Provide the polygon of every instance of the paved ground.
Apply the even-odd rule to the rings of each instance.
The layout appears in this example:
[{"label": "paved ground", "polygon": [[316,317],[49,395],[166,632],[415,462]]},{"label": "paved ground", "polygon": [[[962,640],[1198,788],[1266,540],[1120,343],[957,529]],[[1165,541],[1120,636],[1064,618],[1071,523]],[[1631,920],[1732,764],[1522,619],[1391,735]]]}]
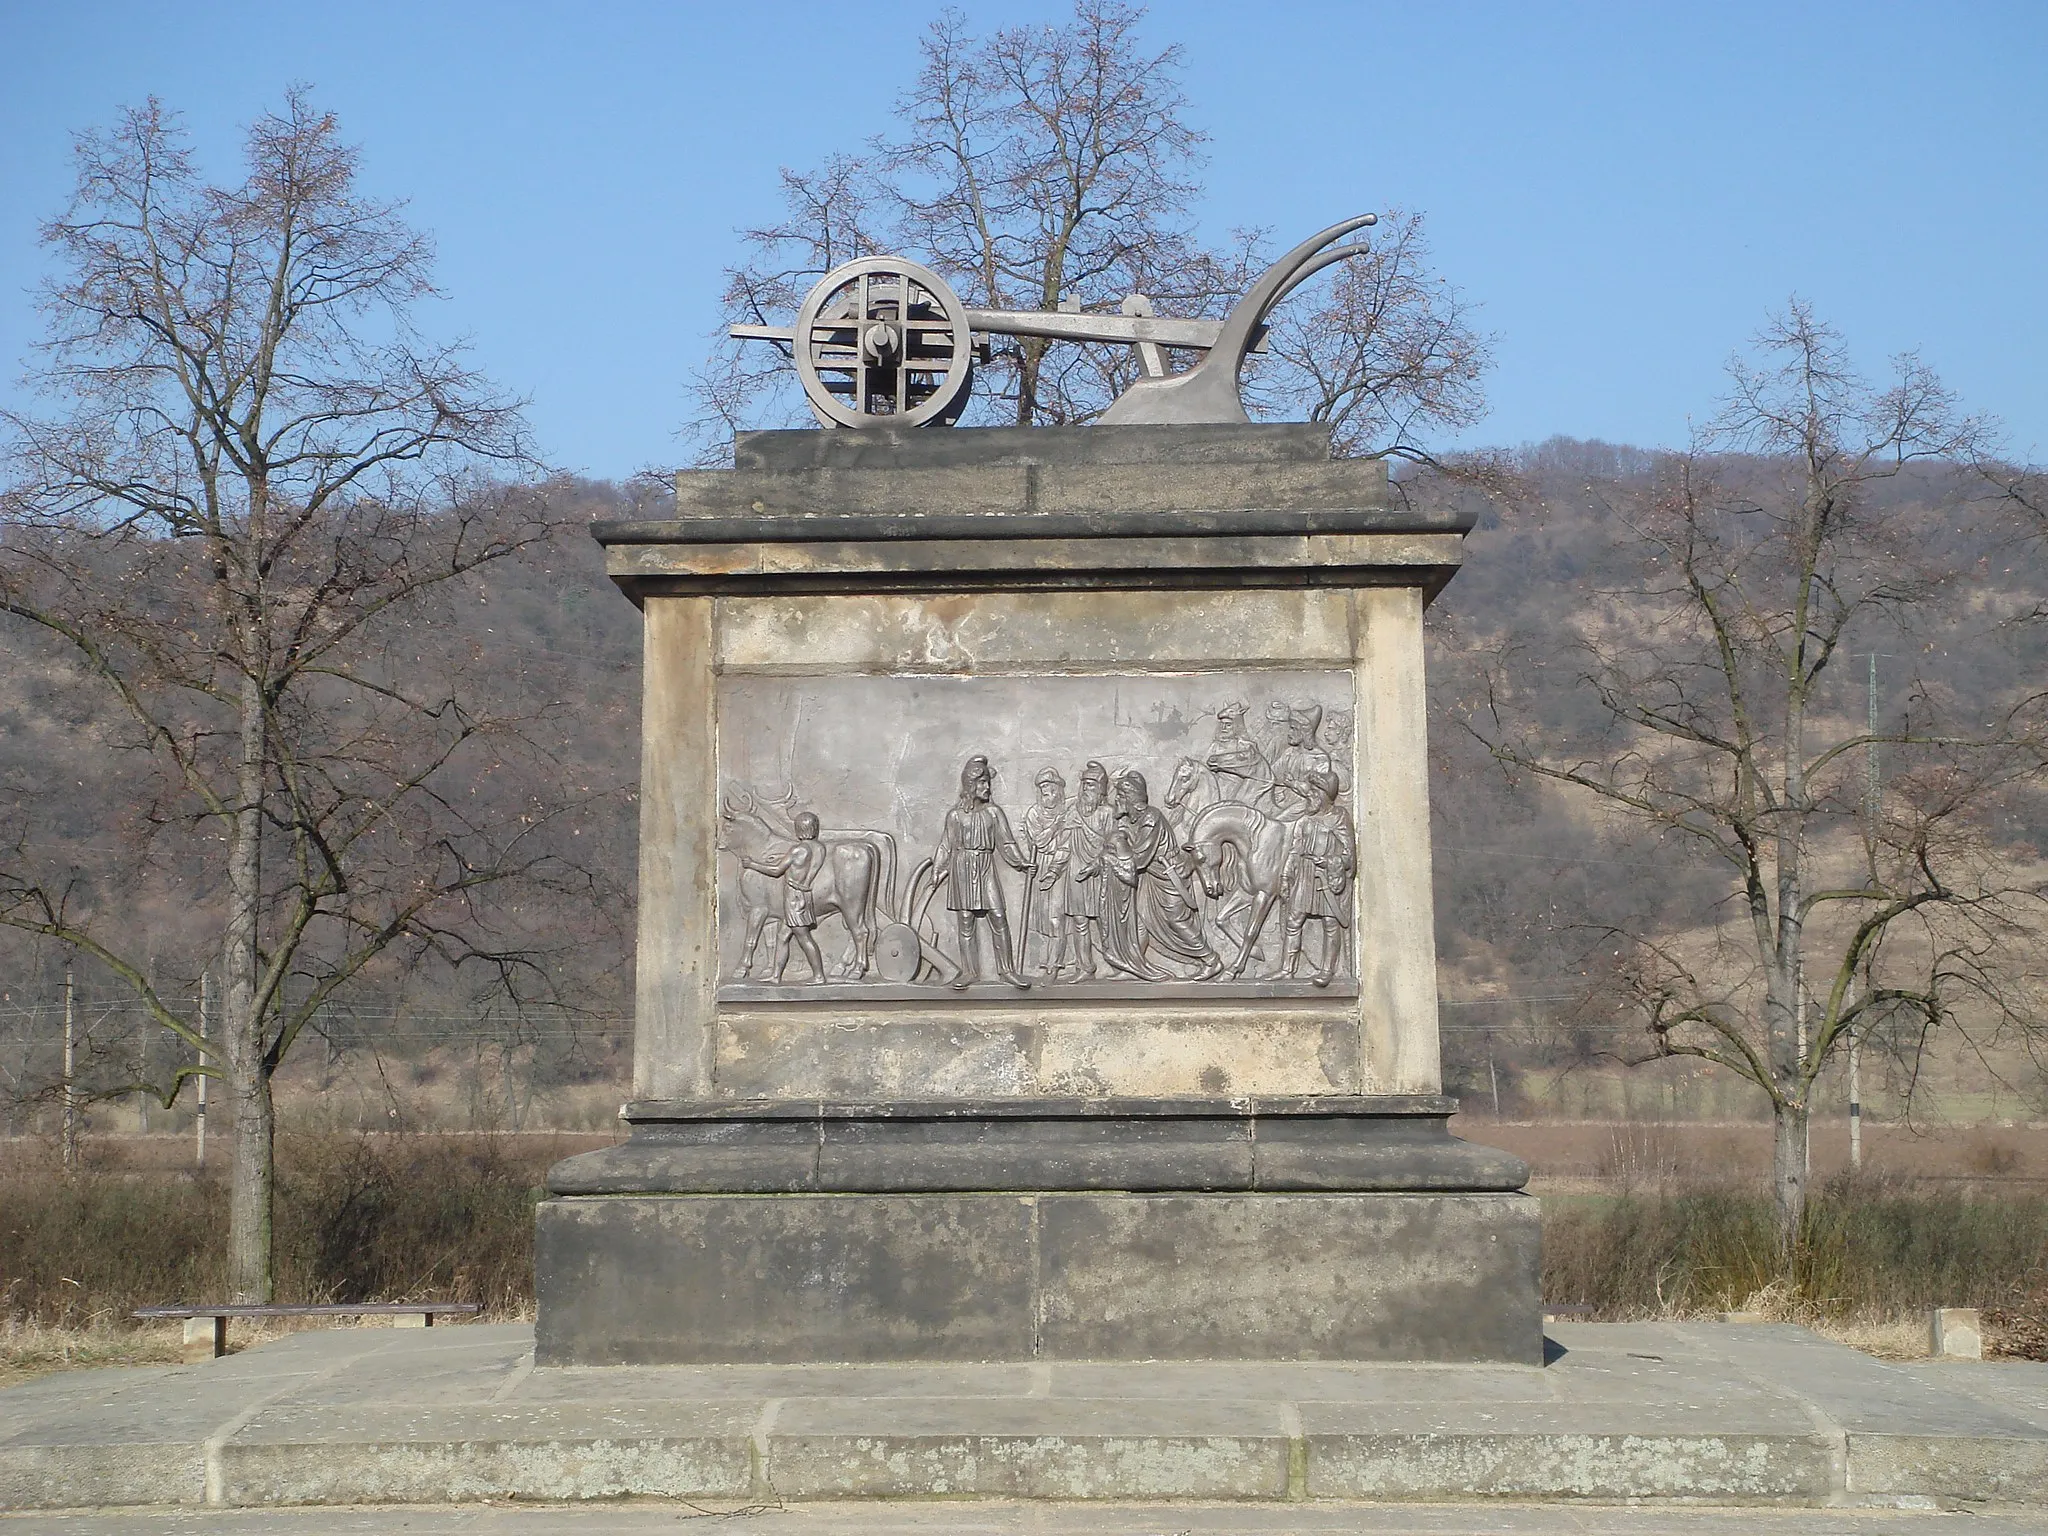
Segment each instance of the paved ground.
[{"label": "paved ground", "polygon": [[[109,1514],[45,1523],[69,1531],[233,1530],[220,1506],[434,1504],[659,1496],[721,1510],[782,1503],[793,1507],[742,1517],[756,1531],[1707,1530],[1943,1530],[1943,1524],[1901,1514],[1753,1524],[1645,1524],[1571,1509],[1530,1511],[1520,1526],[1489,1525],[1506,1507],[1339,1513],[1316,1501],[1639,1499],[1732,1504],[2048,1504],[2048,1364],[1885,1364],[1789,1327],[1557,1324],[1548,1368],[1221,1364],[730,1367],[534,1370],[530,1329],[513,1326],[301,1333],[207,1365],[75,1372],[0,1391],[0,1508],[211,1504],[204,1516]],[[262,1516],[249,1531],[555,1531],[569,1514],[448,1510]],[[976,1499],[1252,1501],[1254,1507],[1119,1513],[953,1503],[859,1511],[800,1502],[935,1496]],[[603,1529],[665,1528],[693,1512],[677,1505],[608,1511]]]},{"label": "paved ground", "polygon": [[1447,1507],[1335,1504],[1302,1506],[1134,1505],[1056,1505],[991,1502],[902,1505],[862,1502],[702,1515],[683,1508],[612,1504],[545,1509],[419,1508],[149,1512],[71,1512],[0,1516],[0,1536],[395,1536],[698,1536],[715,1531],[740,1536],[1783,1536],[2040,1536],[2048,1531],[2048,1515],[1761,1509],[1689,1509],[1488,1504]]}]

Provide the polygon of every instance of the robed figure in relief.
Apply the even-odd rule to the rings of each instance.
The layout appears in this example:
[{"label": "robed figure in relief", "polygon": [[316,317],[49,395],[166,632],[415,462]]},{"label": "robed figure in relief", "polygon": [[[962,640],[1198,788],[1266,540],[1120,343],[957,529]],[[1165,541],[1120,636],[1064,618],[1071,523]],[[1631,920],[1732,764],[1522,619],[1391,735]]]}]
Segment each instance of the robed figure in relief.
[{"label": "robed figure in relief", "polygon": [[1109,801],[1109,777],[1103,764],[1090,760],[1083,768],[1078,796],[1069,809],[1063,831],[1066,858],[1062,908],[1066,930],[1057,970],[1065,979],[1094,980],[1099,974],[1099,956],[1107,951],[1107,942],[1103,935],[1105,916],[1105,847],[1115,824],[1115,812]]},{"label": "robed figure in relief", "polygon": [[[1104,845],[1103,864],[1108,880],[1104,891],[1103,956],[1115,970],[1143,980],[1212,979],[1224,969],[1205,936],[1191,869],[1174,827],[1161,811],[1149,804],[1148,787],[1142,775],[1134,771],[1121,774],[1115,787],[1116,821]],[[1192,977],[1184,977],[1164,961],[1192,968]]]},{"label": "robed figure in relief", "polygon": [[1054,976],[1061,966],[1066,938],[1065,911],[1072,843],[1065,780],[1058,770],[1048,765],[1033,780],[1038,798],[1019,820],[1023,843],[1031,861],[1024,898],[1019,969],[1027,975]]}]

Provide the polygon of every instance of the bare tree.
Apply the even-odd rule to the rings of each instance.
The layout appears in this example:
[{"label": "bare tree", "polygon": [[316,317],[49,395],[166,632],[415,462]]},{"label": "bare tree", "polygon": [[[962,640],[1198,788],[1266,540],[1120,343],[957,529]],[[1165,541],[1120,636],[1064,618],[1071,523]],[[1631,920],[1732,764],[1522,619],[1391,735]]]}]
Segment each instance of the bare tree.
[{"label": "bare tree", "polygon": [[[2037,463],[2017,465],[1996,460],[1988,460],[1979,466],[1980,474],[1989,481],[1997,498],[2018,513],[2029,541],[2037,552],[2048,548],[2048,468]],[[2026,618],[2031,621],[2048,620],[2048,598],[2037,602]]]},{"label": "bare tree", "polygon": [[[1067,24],[1008,27],[978,38],[958,12],[946,11],[925,34],[919,76],[897,103],[898,130],[811,173],[782,171],[783,219],[743,232],[749,259],[729,271],[723,321],[772,324],[792,314],[811,283],[840,261],[894,250],[929,262],[973,308],[1115,310],[1131,294],[1146,294],[1164,314],[1219,315],[1270,259],[1263,234],[1241,231],[1224,250],[1203,246],[1192,223],[1205,136],[1191,124],[1181,85],[1182,49],[1149,49],[1140,37],[1144,11],[1116,0],[1079,0]],[[1420,428],[1464,425],[1480,415],[1489,350],[1456,293],[1428,271],[1420,217],[1395,217],[1371,259],[1349,263],[1319,307],[1295,310],[1275,327],[1271,354],[1261,359],[1253,403],[1266,411],[1332,421],[1344,452],[1417,451]],[[979,423],[1056,424],[1092,421],[1136,375],[1129,348],[1048,343],[1044,338],[994,337],[966,420]],[[694,385],[697,434],[708,460],[721,450],[724,430],[807,420],[784,363],[770,350],[721,341]]]},{"label": "bare tree", "polygon": [[1336,451],[1346,455],[1377,455],[1433,463],[1427,446],[1431,432],[1455,431],[1481,419],[1486,409],[1482,380],[1491,362],[1491,342],[1472,328],[1469,309],[1455,288],[1431,269],[1422,215],[1396,210],[1382,216],[1367,254],[1341,264],[1318,304],[1285,305],[1271,323],[1268,358],[1259,360],[1248,395],[1272,415],[1300,411],[1311,421],[1331,423]]},{"label": "bare tree", "polygon": [[420,341],[411,311],[431,294],[429,244],[389,205],[363,197],[336,122],[297,91],[248,130],[246,179],[231,187],[203,181],[174,119],[155,101],[77,142],[78,187],[70,209],[43,232],[59,266],[45,293],[48,416],[9,415],[18,480],[0,529],[0,609],[69,653],[77,681],[98,688],[127,723],[118,744],[147,755],[160,791],[136,812],[158,849],[170,842],[221,967],[220,1027],[211,1040],[154,983],[113,871],[81,869],[38,840],[50,806],[24,806],[0,869],[0,921],[90,953],[225,1082],[233,1118],[229,1281],[236,1300],[270,1297],[274,1074],[323,1002],[372,967],[402,954],[485,964],[516,986],[528,959],[517,944],[494,944],[483,895],[494,885],[561,871],[548,843],[561,806],[531,799],[507,816],[478,796],[525,748],[520,719],[492,708],[441,622],[480,569],[552,537],[560,519],[518,483],[534,462],[514,403],[497,396],[454,349]]},{"label": "bare tree", "polygon": [[[1643,588],[1584,606],[1570,660],[1602,723],[1593,739],[1559,741],[1526,714],[1516,672],[1544,658],[1512,658],[1494,672],[1474,729],[1503,765],[1588,794],[1605,811],[1661,834],[1667,856],[1720,870],[1726,904],[1684,932],[1617,924],[1608,931],[1620,978],[1657,1055],[1700,1058],[1747,1078],[1767,1094],[1774,1113],[1774,1187],[1783,1252],[1796,1250],[1808,1191],[1807,1116],[1818,1074],[1854,1030],[1915,1042],[1940,1025],[1971,1031],[2037,1027],[2044,887],[1999,847],[1997,819],[2042,785],[2048,700],[2036,683],[1974,710],[1918,678],[1890,719],[1870,726],[1859,687],[1828,694],[1854,650],[1897,649],[1902,628],[1923,627],[1955,644],[1969,610],[1966,567],[1946,546],[1951,520],[1972,510],[1964,468],[1985,434],[1915,358],[1902,358],[1888,388],[1869,388],[1852,371],[1837,335],[1797,301],[1757,338],[1758,360],[1732,364],[1733,390],[1692,451],[1664,460],[1644,501],[1615,513],[1647,572]],[[1940,506],[1882,492],[1915,461],[1931,461],[1954,484]],[[1881,795],[1866,772],[1873,752],[1886,755]]]}]

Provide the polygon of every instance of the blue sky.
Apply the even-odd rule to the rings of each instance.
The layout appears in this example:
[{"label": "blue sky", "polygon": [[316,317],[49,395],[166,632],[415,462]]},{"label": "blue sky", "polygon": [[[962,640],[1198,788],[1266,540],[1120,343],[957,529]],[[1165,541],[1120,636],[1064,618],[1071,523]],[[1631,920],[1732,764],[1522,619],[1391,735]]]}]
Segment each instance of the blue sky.
[{"label": "blue sky", "polygon": [[[1184,45],[1194,119],[1211,134],[1204,229],[1267,225],[1282,244],[1351,212],[1399,205],[1427,213],[1440,270],[1476,302],[1499,347],[1490,414],[1465,441],[1511,445],[1561,434],[1653,446],[1679,442],[1713,403],[1727,355],[1793,292],[1843,329],[1867,369],[1916,347],[1972,407],[2000,418],[2013,455],[2048,458],[2048,4],[1651,4],[1182,3],[1155,5],[1149,36]],[[240,126],[302,79],[362,146],[369,190],[409,200],[410,218],[437,238],[445,300],[428,319],[435,332],[469,337],[484,368],[520,395],[553,462],[602,477],[678,462],[686,377],[703,354],[735,228],[771,214],[778,165],[807,166],[884,128],[936,4],[384,4],[131,4],[0,0],[0,366],[10,384],[36,335],[37,222],[60,210],[70,183],[69,135],[154,92],[185,114],[213,174],[233,177]],[[1066,4],[964,5],[980,27],[1065,15]]]}]

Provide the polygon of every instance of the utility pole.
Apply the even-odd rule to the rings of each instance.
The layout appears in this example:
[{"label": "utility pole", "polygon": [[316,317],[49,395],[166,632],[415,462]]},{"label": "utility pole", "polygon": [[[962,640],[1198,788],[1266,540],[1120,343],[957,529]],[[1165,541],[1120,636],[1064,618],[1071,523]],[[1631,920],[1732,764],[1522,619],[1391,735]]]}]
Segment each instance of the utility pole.
[{"label": "utility pole", "polygon": [[[205,1167],[207,1122],[208,1074],[201,1072],[197,1079],[196,1148],[196,1166],[201,1169]],[[202,1044],[208,1039],[209,1020],[214,1006],[214,985],[212,968],[208,966],[202,973],[199,1015],[199,1031]],[[205,1065],[205,1054],[202,1049],[200,1060],[201,1067]]]},{"label": "utility pole", "polygon": [[149,1112],[149,1093],[143,1085],[148,1080],[149,1050],[153,1023],[146,1014],[139,1018],[136,1058],[136,1088],[135,1103],[138,1134],[146,1135],[150,1129]]},{"label": "utility pole", "polygon": [[1795,963],[1794,969],[1796,1038],[1795,1043],[1797,1069],[1803,1072],[1806,1064],[1808,1052],[1807,1005],[1807,993],[1803,969],[1803,955]]},{"label": "utility pole", "polygon": [[61,1165],[66,1176],[76,1172],[78,1148],[78,1120],[75,1087],[75,1022],[73,966],[68,956],[65,963],[63,985],[62,1106],[60,1133]]}]

